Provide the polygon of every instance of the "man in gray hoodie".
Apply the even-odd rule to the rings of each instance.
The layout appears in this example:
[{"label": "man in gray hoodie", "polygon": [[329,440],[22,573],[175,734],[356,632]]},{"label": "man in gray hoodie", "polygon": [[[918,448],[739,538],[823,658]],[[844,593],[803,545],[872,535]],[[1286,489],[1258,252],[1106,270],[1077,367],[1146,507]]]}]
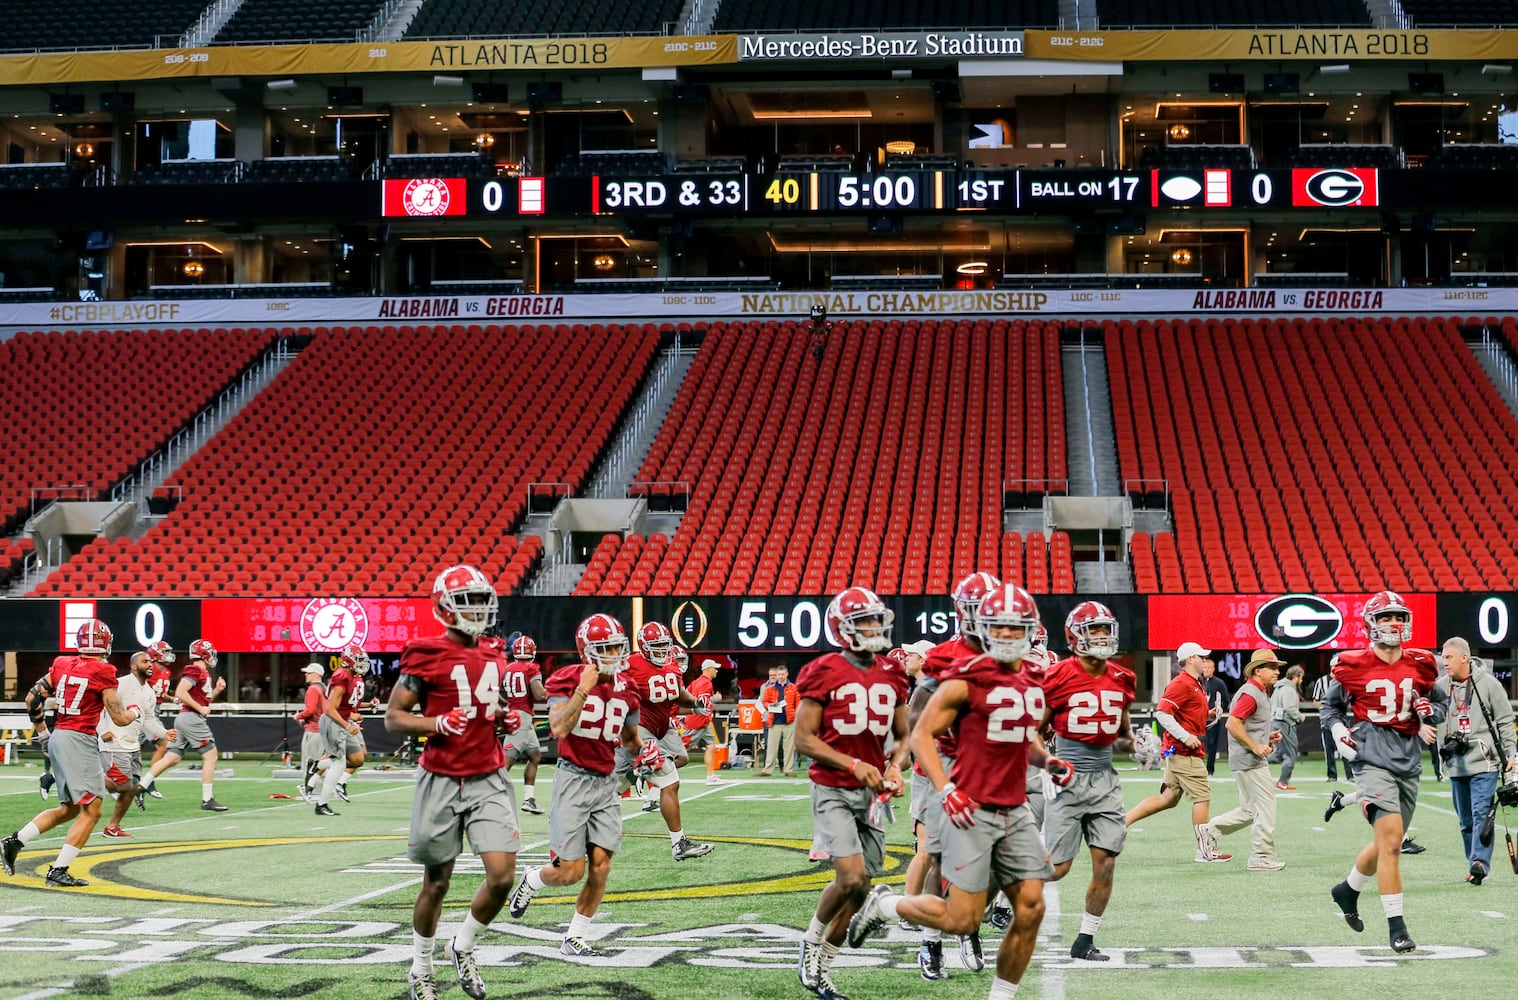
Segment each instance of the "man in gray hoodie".
[{"label": "man in gray hoodie", "polygon": [[1503,685],[1471,656],[1468,641],[1454,636],[1443,643],[1441,658],[1446,671],[1434,683],[1450,700],[1449,712],[1438,728],[1437,752],[1443,757],[1469,868],[1466,882],[1479,887],[1489,873],[1494,837],[1482,841],[1481,833],[1493,809],[1496,789],[1502,775],[1518,771],[1518,747],[1515,743],[1514,712]]}]

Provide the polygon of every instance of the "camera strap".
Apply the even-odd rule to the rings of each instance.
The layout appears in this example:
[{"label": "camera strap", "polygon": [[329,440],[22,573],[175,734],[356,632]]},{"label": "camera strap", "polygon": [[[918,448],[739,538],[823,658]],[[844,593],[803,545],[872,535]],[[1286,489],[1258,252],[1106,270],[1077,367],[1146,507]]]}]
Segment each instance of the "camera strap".
[{"label": "camera strap", "polygon": [[1506,758],[1503,750],[1504,746],[1501,733],[1498,728],[1492,715],[1480,693],[1477,674],[1473,669],[1468,680],[1471,690],[1471,697],[1479,706],[1491,737],[1494,742],[1493,752],[1497,760],[1497,769],[1499,777],[1506,765]]}]

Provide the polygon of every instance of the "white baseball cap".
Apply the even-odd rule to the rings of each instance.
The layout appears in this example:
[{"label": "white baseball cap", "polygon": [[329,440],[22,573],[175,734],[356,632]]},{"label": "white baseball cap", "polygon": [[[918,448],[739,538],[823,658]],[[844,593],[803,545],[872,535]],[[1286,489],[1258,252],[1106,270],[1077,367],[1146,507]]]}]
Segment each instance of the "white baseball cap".
[{"label": "white baseball cap", "polygon": [[720,670],[723,665],[715,659],[707,658],[701,662],[700,669],[704,670],[708,668],[716,669]]},{"label": "white baseball cap", "polygon": [[1210,656],[1212,651],[1204,648],[1196,642],[1185,642],[1180,645],[1176,652],[1176,662],[1182,664],[1192,656]]},{"label": "white baseball cap", "polygon": [[304,669],[304,674],[315,674],[319,677],[324,676],[325,672],[324,668],[320,663],[311,662]]},{"label": "white baseball cap", "polygon": [[936,644],[928,640],[921,640],[913,643],[905,644],[902,648],[905,652],[918,655],[924,657],[934,648]]}]

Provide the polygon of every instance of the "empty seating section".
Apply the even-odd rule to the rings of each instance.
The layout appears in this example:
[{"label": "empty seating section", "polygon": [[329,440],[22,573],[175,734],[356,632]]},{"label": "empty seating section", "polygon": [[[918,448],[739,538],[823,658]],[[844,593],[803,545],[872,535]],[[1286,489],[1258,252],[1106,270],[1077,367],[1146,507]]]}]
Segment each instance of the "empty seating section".
[{"label": "empty seating section", "polygon": [[[1164,27],[1292,25],[1325,25],[1366,27],[1372,24],[1369,13],[1361,0],[1293,0],[1284,4],[1273,0],[1218,0],[1203,5],[1183,0],[1098,0],[1098,16],[1102,27]],[[1444,0],[1425,0],[1429,3],[1443,4]],[[1404,5],[1411,14],[1411,6]]]},{"label": "empty seating section", "polygon": [[471,36],[476,37],[501,37],[540,34],[631,33],[660,33],[666,24],[677,21],[682,7],[682,0],[623,0],[617,3],[606,3],[599,0],[566,0],[551,4],[521,3],[480,3],[475,0],[426,0],[404,34],[407,39]]},{"label": "empty seating section", "polygon": [[7,538],[0,538],[0,590],[7,588],[20,579],[24,569],[24,561],[34,547],[33,541],[29,538],[18,541]]},{"label": "empty seating section", "polygon": [[1040,534],[1025,539],[1002,532],[1002,493],[1005,479],[1064,479],[1066,474],[1058,322],[910,319],[838,322],[821,363],[813,358],[809,327],[793,322],[716,323],[710,330],[635,481],[691,483],[690,507],[673,537],[604,538],[576,592],[584,594],[820,594],[861,582],[890,593],[944,593],[956,578],[976,569],[995,570],[1048,591],[1056,582],[1073,591],[1068,539],[1050,546]]},{"label": "empty seating section", "polygon": [[274,341],[274,330],[23,332],[0,344],[0,419],[8,444],[0,461],[0,534],[13,533],[31,513],[32,488],[82,484],[89,498],[107,499],[110,488],[161,447]]},{"label": "empty seating section", "polygon": [[16,190],[69,187],[79,175],[68,163],[38,163],[0,164],[0,189],[9,190]]},{"label": "empty seating section", "polygon": [[530,482],[565,482],[581,487],[658,350],[657,328],[422,326],[317,329],[311,344],[274,381],[169,480],[185,497],[170,514],[135,542],[95,542],[45,582],[39,593],[326,596],[425,596],[438,569],[456,561],[479,565],[505,594],[519,590],[543,553],[540,539],[514,537],[525,512]]},{"label": "empty seating section", "polygon": [[[1119,459],[1124,478],[1168,479],[1176,533],[1132,537],[1134,578],[1140,592],[1281,593],[1506,589],[1518,580],[1518,502],[1506,462],[1518,444],[1518,424],[1462,342],[1457,322],[1438,319],[1279,319],[1104,322]],[[1460,488],[1446,488],[1453,469]]]},{"label": "empty seating section", "polygon": [[477,153],[451,153],[447,154],[394,154],[386,160],[383,169],[384,177],[396,178],[457,177],[489,179],[497,176],[494,164],[483,160]]},{"label": "empty seating section", "polygon": [[81,3],[76,0],[37,0],[33,2],[5,4],[4,34],[0,36],[0,50],[80,48],[154,47],[161,35],[176,39],[194,25],[208,0],[149,0],[120,4]]},{"label": "empty seating section", "polygon": [[214,42],[221,45],[243,43],[317,41],[356,41],[359,32],[372,24],[384,0],[244,0],[216,36]]},{"label": "empty seating section", "polygon": [[1416,28],[1437,25],[1461,26],[1518,25],[1518,3],[1513,0],[1403,0],[1402,7]]},{"label": "empty seating section", "polygon": [[1059,27],[1058,0],[1016,0],[999,4],[984,0],[844,0],[827,3],[787,0],[723,0],[717,11],[713,31],[844,29],[994,28],[1003,29]]}]

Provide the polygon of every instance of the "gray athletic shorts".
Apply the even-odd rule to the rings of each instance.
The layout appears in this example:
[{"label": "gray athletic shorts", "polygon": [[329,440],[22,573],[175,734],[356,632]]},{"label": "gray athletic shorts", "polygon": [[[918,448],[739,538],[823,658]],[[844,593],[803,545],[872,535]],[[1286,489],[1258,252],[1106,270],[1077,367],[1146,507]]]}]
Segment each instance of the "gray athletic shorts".
[{"label": "gray athletic shorts", "polygon": [[814,784],[810,790],[814,825],[814,844],[834,859],[863,854],[867,873],[873,878],[884,872],[885,827],[871,824],[868,811],[875,794],[867,788],[847,789]]},{"label": "gray athletic shorts", "polygon": [[947,822],[943,831],[944,850],[941,870],[943,877],[962,890],[972,893],[994,891],[1024,879],[1048,880],[1054,875],[1042,838],[1034,824],[1031,811],[1025,804],[1008,810],[976,809],[973,815],[975,825],[964,831]]},{"label": "gray athletic shorts", "polygon": [[[928,854],[938,856],[942,854],[942,831],[945,821],[941,797],[926,776],[918,774],[913,770],[910,789],[911,797],[910,816],[921,826],[919,847]],[[952,759],[942,757],[947,772],[952,766]]]},{"label": "gray athletic shorts", "polygon": [[714,723],[711,723],[699,730],[694,731],[688,746],[688,752],[694,752],[707,746],[715,745],[717,741],[714,729]]},{"label": "gray athletic shorts", "polygon": [[507,734],[503,737],[502,745],[504,752],[518,760],[525,759],[529,754],[536,753],[541,754],[542,748],[541,742],[534,726],[530,721],[523,725],[514,733]]},{"label": "gray athletic shorts", "polygon": [[1046,805],[1044,831],[1052,863],[1057,865],[1070,861],[1076,856],[1082,837],[1089,846],[1117,854],[1122,851],[1126,836],[1125,808],[1121,786],[1115,770],[1077,771],[1070,785],[1057,790],[1055,798]]},{"label": "gray athletic shorts", "polygon": [[550,813],[550,850],[560,860],[574,861],[586,857],[590,843],[613,853],[620,849],[622,837],[622,816],[615,775],[601,775],[576,767],[561,758],[556,769]]},{"label": "gray athletic shorts", "polygon": [[1374,807],[1377,811],[1400,812],[1405,832],[1410,825],[1418,797],[1418,778],[1414,776],[1402,776],[1363,762],[1357,762],[1353,780],[1361,794],[1361,807],[1365,814],[1374,818],[1370,811]]},{"label": "gray athletic shorts", "polygon": [[61,804],[86,805],[91,797],[103,799],[107,796],[98,738],[94,732],[86,733],[69,730],[58,730],[53,732],[48,744],[47,751],[56,781],[58,800]]},{"label": "gray athletic shorts", "polygon": [[329,717],[323,716],[320,721],[320,734],[323,740],[325,754],[334,757],[346,757],[364,753],[366,748],[362,733],[352,734]]},{"label": "gray athletic shorts", "polygon": [[419,769],[412,810],[406,857],[413,862],[429,866],[441,865],[455,860],[463,850],[463,838],[466,833],[473,853],[504,852],[516,854],[521,844],[514,791],[504,769],[482,775],[463,778],[438,775],[424,769]]},{"label": "gray athletic shorts", "polygon": [[1025,779],[1027,802],[1037,828],[1042,832],[1044,828],[1047,799],[1043,793],[1043,769],[1029,765],[1026,770]]},{"label": "gray athletic shorts", "polygon": [[303,732],[301,743],[302,768],[307,767],[313,764],[323,756],[325,749],[325,742],[319,730],[315,732]]},{"label": "gray athletic shorts", "polygon": [[176,717],[174,728],[177,734],[176,740],[167,749],[182,757],[191,753],[200,754],[216,748],[215,740],[206,718],[195,712],[182,709]]},{"label": "gray athletic shorts", "polygon": [[141,759],[141,753],[137,751],[128,752],[100,751],[99,755],[103,772],[109,772],[113,765],[129,778],[134,784],[140,777],[142,772]]},{"label": "gray athletic shorts", "polygon": [[[658,739],[658,744],[668,758],[672,760],[679,758],[687,758],[689,754],[688,749],[680,738],[675,727],[672,724],[663,737]],[[640,726],[639,729],[640,739],[652,738],[652,734]]]}]

